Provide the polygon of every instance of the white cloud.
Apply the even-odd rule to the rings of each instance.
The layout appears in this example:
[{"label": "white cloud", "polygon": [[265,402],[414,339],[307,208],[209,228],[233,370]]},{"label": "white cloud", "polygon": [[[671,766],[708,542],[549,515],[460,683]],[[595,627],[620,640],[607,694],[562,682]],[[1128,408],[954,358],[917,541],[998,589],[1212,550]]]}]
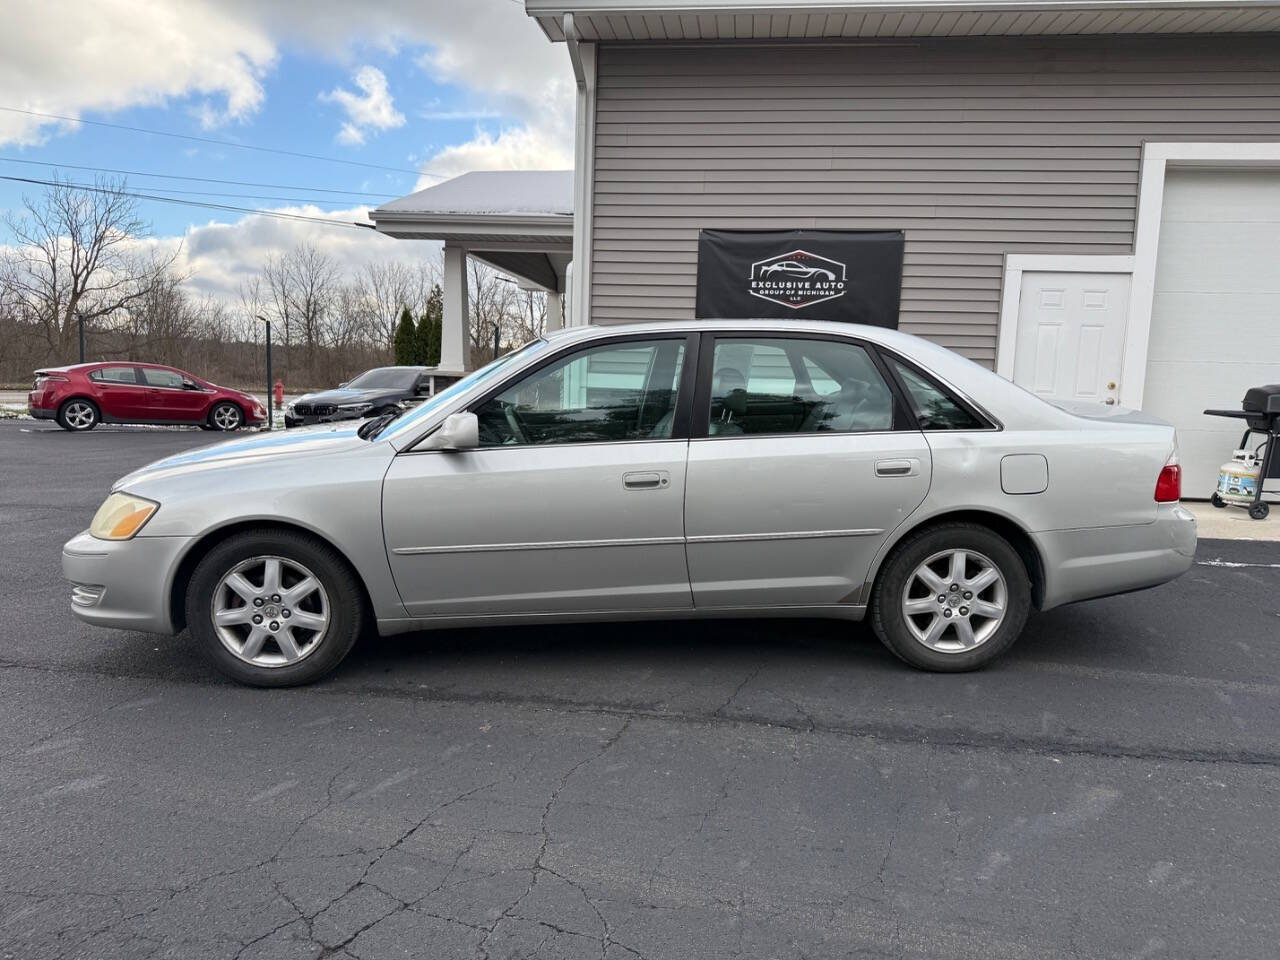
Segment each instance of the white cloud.
[{"label": "white cloud", "polygon": [[[258,274],[269,255],[288,250],[304,241],[335,260],[344,276],[354,276],[365,264],[393,261],[412,263],[432,259],[438,256],[441,245],[435,242],[396,240],[368,229],[356,229],[251,215],[232,223],[213,222],[191,227],[181,240],[183,246],[177,268],[192,275],[187,286],[196,293],[208,294],[232,305],[237,304],[240,286]],[[280,207],[277,212],[321,218],[339,223],[367,222],[367,207],[325,212],[314,206]],[[180,238],[171,237],[158,240],[163,244],[177,244]]]},{"label": "white cloud", "polygon": [[[216,123],[245,118],[258,109],[264,97],[262,78],[275,61],[276,46],[260,26],[206,0],[72,0],[54,5],[45,0],[8,0],[5,5],[5,27],[0,33],[0,85],[6,104],[38,112],[77,116],[87,110],[109,111],[136,105],[159,105],[172,98],[194,94],[205,98],[197,110],[203,122]],[[43,142],[54,128],[75,126],[15,113],[0,113],[0,143],[34,144]]]},{"label": "white cloud", "polygon": [[[453,176],[472,170],[569,169],[573,166],[572,145],[556,132],[533,124],[503,130],[496,135],[481,128],[471,140],[461,144],[447,147],[435,154],[425,165],[434,175]],[[420,178],[415,189],[422,189],[438,181],[438,176]]]},{"label": "white cloud", "polygon": [[[42,112],[77,116],[86,111],[111,111],[138,105],[160,105],[173,98],[197,96],[192,112],[206,127],[251,116],[264,102],[263,78],[276,62],[278,45],[284,41],[348,63],[358,51],[425,48],[417,62],[433,79],[459,88],[463,100],[456,112],[496,113],[511,120],[506,129],[481,128],[467,143],[445,147],[423,165],[430,168],[437,158],[448,172],[513,166],[564,166],[572,145],[573,86],[564,45],[550,43],[518,4],[505,0],[385,0],[355,7],[347,0],[58,0],[6,0],[4,29],[0,34],[0,86],[7,104]],[[334,101],[368,111],[369,123],[350,117],[339,135],[345,142],[359,142],[382,121],[399,115],[385,91],[385,77],[368,75],[369,87],[359,80],[366,66],[356,73],[358,91],[333,90]],[[0,143],[40,143],[60,125],[50,120],[0,112]]]},{"label": "white cloud", "polygon": [[366,64],[356,71],[351,79],[361,92],[357,93],[339,87],[319,96],[323,102],[335,103],[342,107],[347,117],[337,136],[339,142],[350,145],[364,144],[366,132],[395,128],[405,124],[405,116],[395,108],[385,74],[375,67]]}]

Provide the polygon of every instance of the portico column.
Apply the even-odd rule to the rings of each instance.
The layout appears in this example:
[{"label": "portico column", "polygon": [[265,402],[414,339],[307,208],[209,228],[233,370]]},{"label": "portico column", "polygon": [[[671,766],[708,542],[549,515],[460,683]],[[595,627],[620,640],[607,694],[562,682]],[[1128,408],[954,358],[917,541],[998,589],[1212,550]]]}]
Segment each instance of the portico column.
[{"label": "portico column", "polygon": [[444,250],[443,321],[442,326],[440,368],[449,371],[462,371],[471,369],[470,357],[467,274],[467,253],[465,248],[445,243]]},{"label": "portico column", "polygon": [[545,328],[549,332],[561,329],[563,325],[563,293],[549,291],[547,295],[546,320]]}]

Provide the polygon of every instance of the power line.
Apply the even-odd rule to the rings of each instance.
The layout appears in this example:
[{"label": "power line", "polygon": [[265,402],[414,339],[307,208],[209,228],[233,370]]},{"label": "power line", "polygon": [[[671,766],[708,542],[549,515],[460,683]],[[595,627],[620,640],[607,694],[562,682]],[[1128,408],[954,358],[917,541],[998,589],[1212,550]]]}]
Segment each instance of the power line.
[{"label": "power line", "polygon": [[372,224],[349,221],[340,221],[302,214],[294,214],[278,211],[183,199],[72,183],[6,175],[0,175],[0,180],[46,186],[63,186],[86,191],[116,196],[122,196],[151,201],[263,216],[279,219],[314,223],[345,228],[374,229]]},{"label": "power line", "polygon": [[72,122],[153,135],[288,156],[414,175],[422,175],[445,179],[445,175],[353,160],[279,149],[221,139],[203,137],[134,126],[48,113],[13,107],[0,106],[0,111],[67,122]]},{"label": "power line", "polygon": [[210,178],[91,166],[4,156],[0,156],[0,161],[30,165],[132,176],[138,176],[194,182],[276,189],[296,190],[311,193],[325,193],[384,198],[396,198],[398,194],[311,187],[301,185],[254,182],[230,179]]}]

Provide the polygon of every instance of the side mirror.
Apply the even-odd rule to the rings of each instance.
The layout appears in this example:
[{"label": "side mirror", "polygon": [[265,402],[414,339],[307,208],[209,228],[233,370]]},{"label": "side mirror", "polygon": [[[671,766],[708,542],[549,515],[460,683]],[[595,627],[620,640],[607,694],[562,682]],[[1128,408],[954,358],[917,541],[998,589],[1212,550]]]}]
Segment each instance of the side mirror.
[{"label": "side mirror", "polygon": [[184,377],[183,382],[183,389],[188,390],[198,390],[202,388],[192,380]]},{"label": "side mirror", "polygon": [[344,388],[348,386],[349,381],[345,382],[342,382],[337,385],[338,390],[339,389]]},{"label": "side mirror", "polygon": [[460,412],[448,416],[440,427],[425,439],[418,449],[427,450],[457,451],[479,447],[478,420],[476,414],[469,412]]},{"label": "side mirror", "polygon": [[430,383],[420,383],[415,389],[414,393],[418,396],[426,396],[430,395]]}]

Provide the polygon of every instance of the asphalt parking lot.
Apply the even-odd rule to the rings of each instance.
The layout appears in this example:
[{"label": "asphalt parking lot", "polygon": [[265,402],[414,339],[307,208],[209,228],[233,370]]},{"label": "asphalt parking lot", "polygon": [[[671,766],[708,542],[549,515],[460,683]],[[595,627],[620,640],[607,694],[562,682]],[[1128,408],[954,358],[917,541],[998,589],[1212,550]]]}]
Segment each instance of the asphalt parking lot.
[{"label": "asphalt parking lot", "polygon": [[981,674],[937,677],[907,670],[862,629],[811,621],[516,628],[407,636],[362,644],[331,681],[296,691],[238,689],[211,673],[186,640],[90,629],[72,618],[58,560],[61,542],[85,526],[114,477],[164,454],[212,440],[203,432],[106,427],[82,436],[11,420],[0,429],[0,956],[18,958],[488,957],[658,958],[1273,958],[1280,932],[1280,545],[1204,540],[1195,570],[1173,585],[1038,615],[1010,657]]}]

